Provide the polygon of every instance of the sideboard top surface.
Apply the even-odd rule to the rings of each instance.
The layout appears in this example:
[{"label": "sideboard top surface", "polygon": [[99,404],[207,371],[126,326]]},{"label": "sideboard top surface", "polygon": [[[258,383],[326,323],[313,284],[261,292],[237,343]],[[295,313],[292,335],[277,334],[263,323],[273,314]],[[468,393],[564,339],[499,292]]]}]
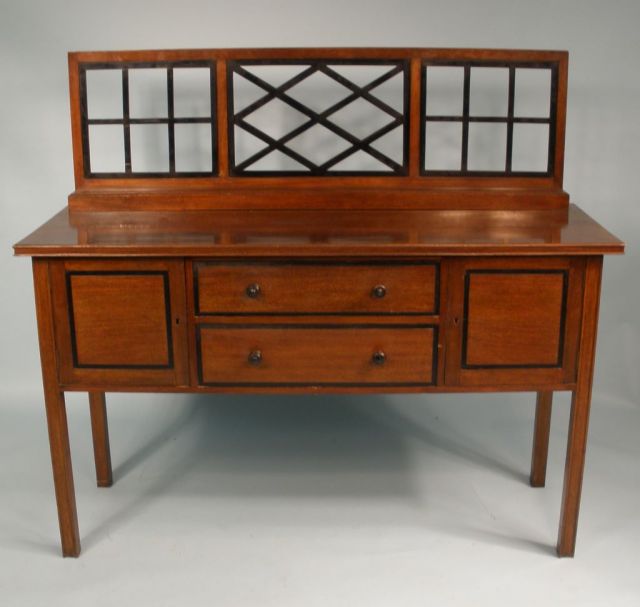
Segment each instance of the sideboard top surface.
[{"label": "sideboard top surface", "polygon": [[15,254],[37,256],[206,256],[237,257],[335,256],[468,255],[521,254],[525,255],[622,253],[625,245],[578,207],[572,204],[566,209],[542,210],[365,210],[262,210],[91,212],[72,212],[65,208],[15,246]]}]

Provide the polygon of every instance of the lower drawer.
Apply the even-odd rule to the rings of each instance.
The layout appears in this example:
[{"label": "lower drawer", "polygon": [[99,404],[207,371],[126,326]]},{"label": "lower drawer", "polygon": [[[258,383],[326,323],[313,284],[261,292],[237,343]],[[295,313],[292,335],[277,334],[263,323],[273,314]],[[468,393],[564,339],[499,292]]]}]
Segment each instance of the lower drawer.
[{"label": "lower drawer", "polygon": [[434,383],[437,345],[437,327],[430,325],[266,325],[227,325],[201,324],[197,328],[199,382],[203,385],[336,385],[428,385]]}]

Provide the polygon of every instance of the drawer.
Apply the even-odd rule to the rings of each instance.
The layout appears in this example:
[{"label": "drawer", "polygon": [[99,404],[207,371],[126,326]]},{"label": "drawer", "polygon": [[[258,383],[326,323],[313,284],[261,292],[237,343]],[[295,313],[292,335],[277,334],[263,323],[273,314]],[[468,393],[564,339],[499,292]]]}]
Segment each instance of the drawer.
[{"label": "drawer", "polygon": [[436,314],[438,307],[438,264],[434,262],[381,263],[262,263],[195,262],[194,267],[194,282],[196,313],[202,315],[227,314],[306,314]]},{"label": "drawer", "polygon": [[374,385],[428,385],[434,383],[437,345],[437,327],[430,325],[286,325],[221,325],[205,324],[197,327],[199,382],[205,385],[345,385],[363,384]]}]

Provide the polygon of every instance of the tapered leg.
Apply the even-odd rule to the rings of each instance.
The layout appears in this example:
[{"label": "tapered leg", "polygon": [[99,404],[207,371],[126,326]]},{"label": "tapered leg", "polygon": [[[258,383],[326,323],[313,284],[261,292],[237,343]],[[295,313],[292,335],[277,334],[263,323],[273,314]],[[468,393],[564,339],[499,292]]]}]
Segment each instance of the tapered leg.
[{"label": "tapered leg", "polygon": [[45,392],[46,411],[56,499],[62,546],[62,552],[64,556],[78,556],[81,550],[77,517],[73,476],[64,395],[58,391]]},{"label": "tapered leg", "polygon": [[48,261],[35,258],[33,264],[37,319],[46,412],[55,490],[63,556],[78,556],[81,550],[77,517],[72,467],[64,396],[58,385],[56,354],[53,327],[52,305],[49,278]]},{"label": "tapered leg", "polygon": [[530,481],[531,486],[536,487],[544,487],[545,483],[547,463],[553,392],[547,391],[542,391],[537,393],[532,454]]},{"label": "tapered leg", "polygon": [[108,430],[108,426],[105,397],[104,392],[89,392],[90,413],[96,473],[97,483],[98,487],[107,487],[111,486],[113,481]]},{"label": "tapered leg", "polygon": [[574,556],[584,467],[595,353],[602,261],[602,256],[587,258],[584,288],[580,348],[578,357],[577,382],[572,398],[565,469],[563,496],[557,547],[558,556]]},{"label": "tapered leg", "polygon": [[589,394],[577,390],[573,393],[570,418],[562,507],[558,540],[557,551],[559,556],[574,556],[584,466],[589,414]]}]

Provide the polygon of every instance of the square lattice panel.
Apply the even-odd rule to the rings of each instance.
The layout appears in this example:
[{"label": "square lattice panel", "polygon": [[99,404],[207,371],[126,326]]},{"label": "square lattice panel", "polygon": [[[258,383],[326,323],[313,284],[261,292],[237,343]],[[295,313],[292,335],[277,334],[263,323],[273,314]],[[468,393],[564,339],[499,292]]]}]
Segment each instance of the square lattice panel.
[{"label": "square lattice panel", "polygon": [[407,174],[408,140],[408,61],[277,61],[228,61],[229,144],[230,174],[238,176],[295,175],[402,175]]},{"label": "square lattice panel", "polygon": [[531,176],[540,177],[552,175],[555,151],[557,86],[557,67],[554,63],[445,62],[424,60],[422,70],[422,87],[421,174],[426,175]]},{"label": "square lattice panel", "polygon": [[79,70],[83,148],[85,176],[103,178],[170,177],[187,177],[214,176],[217,171],[215,126],[216,122],[215,99],[215,61],[177,61],[175,62],[89,63],[81,64]]}]

